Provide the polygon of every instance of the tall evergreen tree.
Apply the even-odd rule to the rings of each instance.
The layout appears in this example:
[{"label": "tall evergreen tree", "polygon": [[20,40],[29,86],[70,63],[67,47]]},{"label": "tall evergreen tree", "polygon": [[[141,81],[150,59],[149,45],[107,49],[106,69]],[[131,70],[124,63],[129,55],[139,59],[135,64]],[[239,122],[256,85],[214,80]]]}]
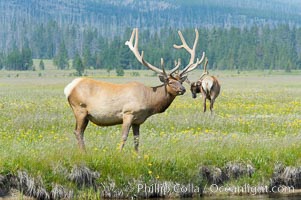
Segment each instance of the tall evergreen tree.
[{"label": "tall evergreen tree", "polygon": [[94,59],[91,54],[90,48],[86,47],[85,49],[84,47],[83,56],[83,64],[88,67],[92,67],[95,63]]},{"label": "tall evergreen tree", "polygon": [[69,68],[68,55],[67,48],[66,50],[65,44],[63,41],[60,45],[60,47],[56,56],[54,59],[54,63],[58,68],[59,69],[67,69]]},{"label": "tall evergreen tree", "polygon": [[28,48],[24,47],[21,52],[22,66],[22,70],[27,70],[31,69],[31,68],[33,65],[32,54],[31,49],[27,47]]},{"label": "tall evergreen tree", "polygon": [[39,63],[39,66],[40,70],[45,70],[45,65],[42,59],[41,59]]},{"label": "tall evergreen tree", "polygon": [[72,67],[76,70],[78,76],[82,76],[84,72],[85,68],[81,58],[79,54],[77,52],[74,58],[72,63]]},{"label": "tall evergreen tree", "polygon": [[3,69],[4,65],[4,57],[3,53],[0,53],[0,70]]}]

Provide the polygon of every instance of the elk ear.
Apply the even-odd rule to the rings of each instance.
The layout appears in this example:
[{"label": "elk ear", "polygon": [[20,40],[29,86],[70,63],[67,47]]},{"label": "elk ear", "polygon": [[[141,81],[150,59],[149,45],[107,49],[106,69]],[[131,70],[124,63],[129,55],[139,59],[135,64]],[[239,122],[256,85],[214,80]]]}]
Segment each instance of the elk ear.
[{"label": "elk ear", "polygon": [[187,79],[188,81],[186,82],[190,83],[188,79],[187,78],[189,76],[185,75],[187,76],[180,77],[180,82],[182,83]]},{"label": "elk ear", "polygon": [[201,82],[199,80],[196,84],[196,86],[201,86]]},{"label": "elk ear", "polygon": [[159,80],[164,83],[167,83],[168,79],[167,77],[161,74],[159,74]]}]

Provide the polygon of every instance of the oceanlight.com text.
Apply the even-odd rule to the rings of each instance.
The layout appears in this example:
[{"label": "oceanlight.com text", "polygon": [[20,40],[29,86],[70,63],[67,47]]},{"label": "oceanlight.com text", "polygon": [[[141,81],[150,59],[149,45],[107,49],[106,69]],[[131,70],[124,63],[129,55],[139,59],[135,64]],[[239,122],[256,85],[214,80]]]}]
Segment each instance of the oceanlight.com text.
[{"label": "oceanlight.com text", "polygon": [[253,195],[273,193],[294,193],[294,187],[290,186],[275,186],[271,188],[268,186],[252,186],[248,184],[244,184],[243,186],[222,186],[215,184],[209,185],[205,185],[204,188],[197,186],[193,184],[184,185],[178,184],[166,184],[162,183],[164,184],[149,184],[151,185],[143,184],[138,184],[137,188],[137,192],[139,193],[143,193],[148,194],[155,193],[163,195],[167,195],[173,193],[199,193],[210,194],[219,193],[242,194],[249,194]]},{"label": "oceanlight.com text", "polygon": [[222,193],[241,194],[248,194],[255,195],[259,194],[276,193],[294,193],[294,187],[290,186],[275,186],[271,188],[270,188],[267,186],[252,186],[248,184],[246,184],[242,186],[221,186],[214,184],[213,184],[209,186],[210,187],[206,186],[204,188],[204,193]]}]

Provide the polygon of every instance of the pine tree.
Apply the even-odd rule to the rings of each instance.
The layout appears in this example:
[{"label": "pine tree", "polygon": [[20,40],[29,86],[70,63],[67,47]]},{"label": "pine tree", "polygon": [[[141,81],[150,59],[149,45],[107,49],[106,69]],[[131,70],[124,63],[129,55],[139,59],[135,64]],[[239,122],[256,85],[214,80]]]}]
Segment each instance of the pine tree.
[{"label": "pine tree", "polygon": [[4,57],[3,53],[0,53],[0,70],[3,69],[4,65]]},{"label": "pine tree", "polygon": [[33,67],[32,53],[30,48],[28,47],[24,47],[21,52],[21,57],[22,63],[21,70],[27,70],[31,69],[32,65]]},{"label": "pine tree", "polygon": [[67,69],[69,68],[68,57],[68,53],[64,43],[63,41],[60,45],[60,47],[58,51],[57,55],[54,59],[54,63],[58,68],[59,69]]},{"label": "pine tree", "polygon": [[128,50],[127,46],[123,45],[120,48],[119,55],[120,59],[119,57],[119,67],[121,67],[123,69],[129,69],[131,68],[130,63],[130,53],[131,53],[129,49]]},{"label": "pine tree", "polygon": [[72,66],[76,71],[78,76],[82,76],[84,72],[85,68],[83,64],[82,60],[78,53],[77,52],[73,60]]},{"label": "pine tree", "polygon": [[93,62],[94,60],[92,57],[91,53],[90,48],[86,47],[83,52],[83,64],[88,67],[94,66],[92,65],[96,62]]},{"label": "pine tree", "polygon": [[119,76],[124,76],[124,71],[122,67],[117,67],[116,70],[116,75]]},{"label": "pine tree", "polygon": [[43,60],[41,58],[39,65],[40,70],[45,70],[45,66]]}]

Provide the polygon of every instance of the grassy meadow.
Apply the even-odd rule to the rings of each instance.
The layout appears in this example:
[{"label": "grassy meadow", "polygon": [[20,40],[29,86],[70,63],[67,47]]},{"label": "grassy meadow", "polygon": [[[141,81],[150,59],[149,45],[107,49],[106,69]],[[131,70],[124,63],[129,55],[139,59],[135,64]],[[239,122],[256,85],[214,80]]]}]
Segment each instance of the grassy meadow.
[{"label": "grassy meadow", "polygon": [[[164,113],[152,116],[140,128],[140,151],[138,156],[134,151],[133,137],[131,133],[123,152],[119,152],[118,148],[121,141],[121,126],[99,127],[89,123],[85,133],[85,138],[87,153],[83,154],[79,152],[76,139],[73,133],[75,122],[73,114],[63,93],[63,89],[74,77],[70,76],[73,71],[58,71],[50,69],[44,71],[20,72],[0,71],[0,175],[17,174],[21,171],[25,171],[35,180],[41,182],[47,191],[51,191],[56,185],[61,185],[71,190],[79,197],[100,198],[101,189],[97,190],[88,187],[78,188],[75,182],[70,181],[70,173],[75,166],[86,166],[90,169],[99,173],[94,180],[99,188],[109,188],[109,190],[121,190],[131,195],[135,194],[137,187],[137,183],[149,183],[165,181],[183,184],[199,184],[200,166],[212,166],[223,167],[228,163],[235,162],[253,165],[255,169],[254,175],[230,181],[228,184],[242,185],[246,183],[252,185],[268,185],[275,165],[281,163],[286,166],[301,166],[301,72],[288,73],[280,72],[247,72],[209,71],[213,75],[217,75],[222,87],[221,93],[215,102],[214,114],[203,113],[201,99],[192,99],[188,86],[185,82],[187,92],[182,96],[177,97],[170,107]],[[131,81],[139,81],[153,87],[160,84],[159,79],[155,77],[148,71],[139,71],[140,76],[133,77],[130,72],[126,72],[125,77],[116,77],[114,70],[109,77],[106,71],[88,71],[87,75],[94,78],[119,83]],[[191,81],[196,80],[201,71],[195,71],[189,78]]]}]

